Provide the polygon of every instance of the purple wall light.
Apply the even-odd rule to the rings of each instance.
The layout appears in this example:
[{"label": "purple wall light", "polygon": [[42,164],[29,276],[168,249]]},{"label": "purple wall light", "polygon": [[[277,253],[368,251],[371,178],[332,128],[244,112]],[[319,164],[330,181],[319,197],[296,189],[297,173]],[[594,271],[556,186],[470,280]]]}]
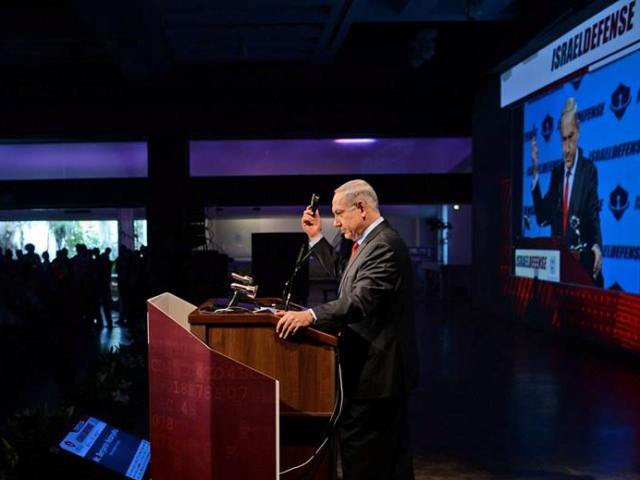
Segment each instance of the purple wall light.
[{"label": "purple wall light", "polygon": [[105,142],[103,143],[55,143],[33,144],[0,144],[0,180],[48,180],[114,178],[139,178],[147,176],[147,144],[143,142]]},{"label": "purple wall light", "polygon": [[449,173],[471,156],[471,138],[386,138],[380,139],[263,140],[240,140],[190,141],[190,174],[197,177],[214,176],[316,175],[415,174],[438,173]]}]

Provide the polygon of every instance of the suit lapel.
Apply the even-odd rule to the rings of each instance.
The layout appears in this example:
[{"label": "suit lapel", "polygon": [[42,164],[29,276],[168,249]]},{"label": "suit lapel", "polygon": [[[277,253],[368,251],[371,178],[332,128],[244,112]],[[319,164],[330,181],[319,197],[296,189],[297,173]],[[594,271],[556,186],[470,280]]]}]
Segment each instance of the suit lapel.
[{"label": "suit lapel", "polygon": [[581,150],[578,155],[578,163],[575,172],[575,176],[571,192],[569,204],[569,216],[570,216],[576,213],[576,203],[580,197],[583,180],[582,178],[584,170],[584,159]]},{"label": "suit lapel", "polygon": [[350,259],[343,273],[340,284],[338,290],[339,295],[344,285],[346,279],[350,274],[350,272],[357,262],[361,262],[366,255],[365,251],[373,239],[378,236],[381,231],[389,225],[385,219],[368,234],[364,241],[358,249],[353,259]]}]

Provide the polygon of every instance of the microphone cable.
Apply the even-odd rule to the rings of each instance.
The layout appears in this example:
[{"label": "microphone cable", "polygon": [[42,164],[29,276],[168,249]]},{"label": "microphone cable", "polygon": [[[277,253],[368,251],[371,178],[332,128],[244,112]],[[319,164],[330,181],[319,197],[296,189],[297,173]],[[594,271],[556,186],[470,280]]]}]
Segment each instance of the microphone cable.
[{"label": "microphone cable", "polygon": [[333,411],[327,426],[325,428],[324,438],[311,456],[305,462],[280,472],[279,475],[282,476],[305,467],[318,458],[320,454],[326,446],[331,436],[335,430],[336,425],[342,414],[344,403],[344,391],[341,366],[338,348],[336,350],[336,357],[338,369],[338,397],[336,400]]}]

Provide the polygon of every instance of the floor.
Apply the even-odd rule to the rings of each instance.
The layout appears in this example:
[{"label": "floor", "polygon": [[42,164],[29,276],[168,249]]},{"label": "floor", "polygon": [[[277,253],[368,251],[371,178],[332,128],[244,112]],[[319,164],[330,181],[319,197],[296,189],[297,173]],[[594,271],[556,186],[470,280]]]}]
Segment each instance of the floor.
[{"label": "floor", "polygon": [[[410,402],[412,439],[414,444],[416,479],[448,479],[478,480],[501,479],[544,480],[555,479],[640,479],[640,361],[547,335],[523,326],[481,316],[464,303],[455,305],[418,301],[417,330],[420,349],[421,381]],[[52,342],[58,347],[42,348],[43,342],[34,339],[34,348],[12,342],[11,333],[0,335],[0,384],[3,388],[0,404],[0,419],[4,420],[10,412],[47,403],[52,406],[65,388],[82,381],[83,369],[99,353],[128,340],[127,327],[118,325],[111,329],[95,325],[78,337]]]},{"label": "floor", "polygon": [[420,345],[421,383],[411,400],[411,427],[416,456],[416,477],[426,479],[640,479],[640,362],[636,359],[624,357],[532,330],[524,326],[488,319],[464,306],[446,306],[430,303],[420,305],[421,312],[417,326]]},{"label": "floor", "polygon": [[64,394],[81,384],[92,362],[99,353],[129,342],[128,327],[118,324],[118,313],[114,312],[114,326],[110,329],[96,323],[85,328],[71,330],[64,326],[53,327],[49,325],[1,325],[0,330],[0,389],[3,393],[0,397],[0,429],[8,416],[24,409],[41,407],[46,404],[51,409],[57,405]]}]

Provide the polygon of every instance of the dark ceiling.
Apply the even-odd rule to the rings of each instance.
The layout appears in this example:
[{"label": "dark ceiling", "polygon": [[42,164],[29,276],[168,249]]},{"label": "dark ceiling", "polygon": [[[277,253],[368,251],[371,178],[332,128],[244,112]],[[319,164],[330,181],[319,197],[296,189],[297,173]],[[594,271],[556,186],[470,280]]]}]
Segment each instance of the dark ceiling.
[{"label": "dark ceiling", "polygon": [[183,0],[5,0],[0,6],[0,99],[7,113],[0,120],[0,138],[101,135],[134,136],[176,129],[197,136],[253,136],[322,135],[334,132],[421,135],[468,135],[475,87],[494,66],[524,46],[533,36],[585,6],[585,2],[574,0],[553,0],[542,2],[523,0],[243,0],[227,1]]}]

